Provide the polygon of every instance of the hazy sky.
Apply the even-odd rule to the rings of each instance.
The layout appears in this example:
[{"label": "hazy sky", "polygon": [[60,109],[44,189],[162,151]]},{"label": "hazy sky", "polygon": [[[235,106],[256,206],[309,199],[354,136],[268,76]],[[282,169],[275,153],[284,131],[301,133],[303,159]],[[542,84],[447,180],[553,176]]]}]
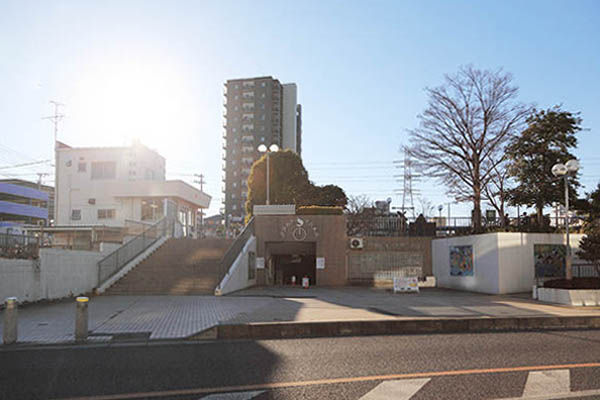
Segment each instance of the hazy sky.
[{"label": "hazy sky", "polygon": [[[461,65],[472,63],[476,68],[503,69],[514,74],[520,100],[543,108],[558,104],[571,111],[580,111],[587,131],[579,133],[580,145],[576,153],[583,163],[582,180],[588,190],[600,181],[600,1],[587,1],[225,1],[6,1],[0,1],[0,174],[35,180],[35,172],[52,172],[49,164],[7,170],[4,166],[52,158],[52,125],[40,118],[53,112],[48,100],[64,102],[67,117],[60,126],[59,140],[75,146],[102,146],[127,144],[136,137],[166,157],[168,178],[192,181],[194,173],[203,173],[207,182],[205,189],[213,198],[209,215],[218,211],[221,201],[223,84],[226,79],[270,75],[284,82],[296,82],[303,111],[303,158],[311,179],[320,184],[337,183],[350,194],[366,194],[374,200],[392,197],[396,206],[402,200],[393,192],[401,186],[392,175],[400,174],[392,162],[402,158],[397,149],[407,141],[406,130],[417,126],[416,116],[425,108],[424,87],[440,85],[444,74],[455,72]],[[416,188],[435,205],[448,201],[441,187],[424,181]],[[452,210],[468,216],[469,206],[457,207]]]}]

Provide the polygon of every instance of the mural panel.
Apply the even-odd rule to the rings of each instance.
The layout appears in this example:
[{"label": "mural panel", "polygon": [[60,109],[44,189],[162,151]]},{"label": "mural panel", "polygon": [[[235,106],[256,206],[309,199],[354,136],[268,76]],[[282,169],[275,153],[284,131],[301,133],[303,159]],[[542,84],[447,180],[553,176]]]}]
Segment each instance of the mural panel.
[{"label": "mural panel", "polygon": [[551,244],[534,244],[534,255],[535,277],[538,278],[544,278],[549,277],[560,278],[565,276],[565,267],[566,247],[565,245]]},{"label": "mural panel", "polygon": [[450,247],[450,276],[473,276],[474,272],[473,259],[473,249],[471,245],[467,246],[454,246]]}]

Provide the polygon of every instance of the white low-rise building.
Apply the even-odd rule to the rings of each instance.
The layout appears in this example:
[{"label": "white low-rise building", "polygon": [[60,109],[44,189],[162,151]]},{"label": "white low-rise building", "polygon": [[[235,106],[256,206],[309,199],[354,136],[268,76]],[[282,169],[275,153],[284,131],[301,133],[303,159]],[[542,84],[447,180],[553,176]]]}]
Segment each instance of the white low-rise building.
[{"label": "white low-rise building", "polygon": [[130,147],[72,147],[58,142],[56,153],[56,205],[55,226],[86,226],[101,225],[113,227],[124,227],[130,221],[151,223],[167,216],[179,222],[182,233],[187,236],[195,236],[198,231],[196,217],[200,208],[208,208],[211,196],[180,180],[165,180],[165,158],[137,141]]}]

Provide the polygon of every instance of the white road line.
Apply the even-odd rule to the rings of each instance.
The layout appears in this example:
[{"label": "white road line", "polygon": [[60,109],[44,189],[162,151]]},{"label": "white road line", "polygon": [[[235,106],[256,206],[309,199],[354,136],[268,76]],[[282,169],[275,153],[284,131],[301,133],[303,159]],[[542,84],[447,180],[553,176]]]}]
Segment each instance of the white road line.
[{"label": "white road line", "polygon": [[600,390],[587,390],[589,391],[584,391],[564,393],[559,394],[545,395],[527,397],[509,398],[497,399],[500,400],[562,400],[566,399],[587,397],[594,396],[600,396]]},{"label": "white road line", "polygon": [[369,392],[363,396],[360,400],[408,400],[421,389],[424,385],[430,381],[430,378],[426,378],[422,379],[406,379],[386,381],[381,383]]},{"label": "white road line", "polygon": [[529,373],[522,397],[542,396],[547,395],[565,394],[570,392],[570,370],[566,369],[560,370],[534,371]]},{"label": "white road line", "polygon": [[212,394],[202,398],[201,400],[250,400],[266,391],[262,390],[260,391],[233,392],[227,393],[222,393]]}]

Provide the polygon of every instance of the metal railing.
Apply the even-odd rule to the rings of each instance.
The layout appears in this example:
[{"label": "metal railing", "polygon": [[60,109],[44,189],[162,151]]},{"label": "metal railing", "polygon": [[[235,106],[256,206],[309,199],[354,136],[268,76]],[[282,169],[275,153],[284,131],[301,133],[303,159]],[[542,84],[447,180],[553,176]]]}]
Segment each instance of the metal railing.
[{"label": "metal railing", "polygon": [[590,278],[594,277],[596,278],[600,278],[600,267],[591,263],[586,264],[573,264],[572,267],[573,277],[580,278]]},{"label": "metal railing", "polygon": [[0,233],[0,258],[7,258],[30,259],[39,257],[40,238],[36,236]]},{"label": "metal railing", "polygon": [[145,230],[111,253],[98,262],[98,287],[104,283],[128,263],[156,242],[160,238],[172,233],[172,228],[173,224],[169,222],[167,218],[164,218],[153,225],[152,225]]},{"label": "metal railing", "polygon": [[228,248],[221,259],[219,265],[217,280],[219,285],[242,250],[246,243],[254,233],[254,216],[244,228],[240,234],[235,238],[233,242]]}]

